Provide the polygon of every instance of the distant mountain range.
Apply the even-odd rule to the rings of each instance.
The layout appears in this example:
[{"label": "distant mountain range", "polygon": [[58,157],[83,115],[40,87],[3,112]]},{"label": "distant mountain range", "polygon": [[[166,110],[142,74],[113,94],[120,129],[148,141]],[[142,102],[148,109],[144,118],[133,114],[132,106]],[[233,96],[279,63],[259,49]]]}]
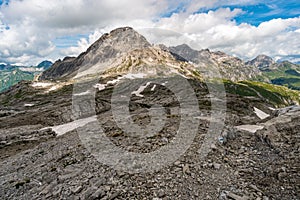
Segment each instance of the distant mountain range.
[{"label": "distant mountain range", "polygon": [[[129,27],[125,27],[116,29],[102,36],[85,51],[77,57],[67,57],[62,60],[58,60],[48,69],[39,76],[39,82],[45,82],[58,83],[54,88],[60,88],[64,85],[69,85],[75,82],[82,82],[97,78],[108,80],[113,80],[117,77],[125,77],[129,74],[143,74],[143,77],[153,78],[154,77],[161,77],[182,76],[186,78],[201,81],[213,81],[214,79],[223,80],[226,92],[243,96],[261,98],[272,103],[276,106],[283,105],[288,105],[293,102],[298,104],[300,101],[298,92],[292,91],[285,87],[275,87],[271,83],[287,86],[294,89],[298,89],[292,85],[300,79],[284,79],[283,82],[281,78],[286,72],[289,76],[298,77],[299,65],[287,62],[277,63],[271,58],[262,54],[250,61],[243,61],[242,59],[228,55],[222,52],[213,52],[207,49],[197,51],[185,44],[173,47],[167,47],[161,44],[157,45],[153,45],[148,42],[145,37],[141,35],[133,29]],[[104,88],[109,84],[105,83],[100,86]],[[45,89],[50,91],[54,86]]]},{"label": "distant mountain range", "polygon": [[[233,81],[239,81],[243,80],[254,79],[261,74],[260,70],[256,67],[251,65],[246,65],[246,63],[237,57],[230,56],[222,52],[212,52],[208,50],[203,50],[197,51],[184,44],[176,47],[167,47],[163,45],[152,45],[141,35],[131,28],[127,27],[114,30],[109,34],[105,34],[85,51],[77,57],[66,57],[65,59],[56,61],[51,68],[45,71],[40,78],[42,80],[53,80],[66,79],[75,77],[79,68],[81,72],[85,71],[86,74],[103,73],[105,74],[114,72],[115,74],[124,73],[127,71],[142,72],[152,76],[158,73],[162,73],[169,74],[172,70],[172,73],[178,73],[187,76],[196,76],[202,73],[209,72],[213,69],[218,70],[223,78]],[[154,73],[151,74],[147,73],[150,71]]]},{"label": "distant mountain range", "polygon": [[[80,76],[85,76],[89,74],[105,74],[112,73],[116,74],[125,73],[129,71],[148,73],[149,71],[153,72],[152,76],[158,73],[168,74],[173,73],[178,73],[187,76],[195,77],[201,74],[203,75],[208,73],[208,77],[214,77],[218,71],[221,78],[232,81],[254,80],[286,86],[290,88],[299,90],[300,86],[300,65],[294,64],[287,61],[277,63],[272,58],[265,55],[260,55],[250,61],[244,61],[237,57],[231,56],[219,51],[213,52],[207,49],[197,51],[185,44],[173,47],[167,47],[163,45],[152,45],[141,35],[130,27],[115,29],[108,34],[105,34],[100,38],[85,51],[77,57],[67,57],[54,63],[52,67],[47,70],[40,76],[40,80],[64,80]],[[78,70],[86,74],[77,75]]]},{"label": "distant mountain range", "polygon": [[0,64],[0,92],[5,90],[23,80],[33,80],[35,75],[39,74],[50,67],[53,63],[49,61],[44,61],[42,62],[36,66],[20,66],[5,64]]},{"label": "distant mountain range", "polygon": [[84,52],[77,57],[66,57],[53,63],[49,61],[44,61],[36,66],[27,67],[23,66],[0,65],[0,81],[1,79],[0,92],[23,80],[33,80],[34,76],[39,75],[38,79],[41,81],[67,81],[73,79],[84,79],[91,76],[118,76],[130,73],[143,73],[150,77],[158,75],[180,75],[186,77],[195,78],[200,80],[207,79],[219,78],[233,82],[246,81],[256,81],[281,85],[297,90],[300,90],[300,66],[287,61],[281,62],[275,62],[272,58],[265,55],[260,55],[249,61],[245,61],[237,57],[231,56],[219,51],[213,52],[207,49],[199,50],[195,50],[185,44],[173,47],[167,47],[163,45],[151,45],[146,38],[130,27],[126,27],[116,29],[102,36]]}]

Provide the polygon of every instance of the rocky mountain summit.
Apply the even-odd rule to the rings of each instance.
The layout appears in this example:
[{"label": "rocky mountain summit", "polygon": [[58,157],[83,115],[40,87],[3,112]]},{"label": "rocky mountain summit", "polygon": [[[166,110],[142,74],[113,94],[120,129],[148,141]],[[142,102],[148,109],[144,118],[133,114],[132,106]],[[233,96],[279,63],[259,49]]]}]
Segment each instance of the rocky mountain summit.
[{"label": "rocky mountain summit", "polygon": [[259,70],[254,66],[245,64],[241,59],[231,56],[219,51],[217,52],[212,52],[207,49],[198,51],[194,50],[187,45],[183,44],[175,47],[170,47],[170,51],[175,54],[179,55],[189,61],[193,62],[197,64],[197,69],[203,72],[208,72],[213,69],[219,72],[222,78],[234,81],[248,80],[254,79],[261,74]]},{"label": "rocky mountain summit", "polygon": [[246,64],[248,65],[257,67],[259,70],[263,71],[267,71],[274,68],[276,63],[271,57],[264,55],[258,55],[257,57],[252,60],[247,62]]},{"label": "rocky mountain summit", "polygon": [[297,90],[300,90],[300,65],[295,64],[288,61],[278,62],[276,62],[271,58],[267,56],[263,55],[259,55],[254,59],[250,61],[246,62],[247,65],[256,67],[262,72],[258,79],[262,79],[267,80],[272,83],[278,85],[283,85],[289,88]]},{"label": "rocky mountain summit", "polygon": [[78,69],[84,67],[84,70],[90,69],[92,73],[100,72],[106,69],[102,66],[108,66],[114,61],[111,59],[117,58],[121,56],[125,53],[137,49],[141,49],[151,46],[145,38],[130,27],[124,27],[112,31],[108,34],[105,34],[98,40],[87,49],[87,51],[81,54],[76,58],[66,58],[62,61],[58,61],[54,64],[52,68],[46,71],[41,75],[40,80],[59,79],[74,77]]},{"label": "rocky mountain summit", "polygon": [[[269,200],[274,199],[293,200],[300,199],[299,139],[300,127],[300,92],[266,83],[252,81],[247,79],[261,75],[257,69],[246,64],[242,60],[227,55],[221,52],[211,52],[207,50],[196,51],[185,45],[169,48],[162,45],[151,45],[146,39],[131,28],[127,27],[117,29],[104,35],[85,52],[77,57],[68,57],[56,62],[35,81],[23,81],[0,94],[0,199],[144,199],[159,200],[170,199]],[[227,80],[212,77],[208,72],[214,73],[217,69]],[[245,70],[239,71],[239,65]]]},{"label": "rocky mountain summit", "polygon": [[[162,63],[161,66],[162,66],[169,62],[175,63],[177,61],[177,65],[190,65],[194,64],[194,71],[198,71],[201,73],[215,70],[219,71],[222,78],[234,81],[237,81],[253,79],[259,75],[260,75],[260,71],[255,67],[247,65],[239,58],[233,57],[221,52],[211,52],[208,50],[195,51],[186,45],[182,45],[168,48],[162,45],[153,46],[141,35],[130,27],[115,29],[110,33],[104,35],[83,53],[76,58],[66,58],[62,61],[60,60],[55,63],[52,68],[46,71],[41,75],[40,80],[50,80],[71,78],[76,76],[76,71],[84,72],[84,75],[96,73],[100,73],[117,65],[129,65],[132,64],[128,62],[130,54],[134,55],[132,59],[139,59],[139,57],[145,57],[144,53],[150,49],[152,52],[157,51],[152,59],[145,62],[135,63],[135,65],[140,64],[144,66],[150,63],[157,64],[156,60]],[[186,64],[184,62],[191,62],[193,63]]]}]

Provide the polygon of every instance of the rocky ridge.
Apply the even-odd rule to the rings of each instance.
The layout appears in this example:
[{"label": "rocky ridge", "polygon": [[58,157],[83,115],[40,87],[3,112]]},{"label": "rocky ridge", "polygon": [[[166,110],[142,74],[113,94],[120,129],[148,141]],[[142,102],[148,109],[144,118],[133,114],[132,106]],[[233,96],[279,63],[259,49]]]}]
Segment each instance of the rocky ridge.
[{"label": "rocky ridge", "polygon": [[145,38],[130,27],[125,27],[123,28],[116,29],[107,34],[105,34],[98,40],[87,49],[87,51],[81,54],[76,58],[69,58],[62,61],[57,61],[51,69],[47,70],[41,75],[40,80],[59,79],[66,79],[74,77],[79,69],[81,67],[81,71],[90,70],[92,73],[104,71],[106,67],[110,65],[113,61],[113,59],[119,57],[123,54],[132,50],[145,48],[151,46]]},{"label": "rocky ridge", "polygon": [[276,63],[271,57],[264,55],[258,55],[257,57],[250,61],[246,62],[247,65],[254,66],[258,68],[259,70],[264,71],[265,71],[276,68]]},{"label": "rocky ridge", "polygon": [[[208,50],[195,51],[186,45],[182,45],[168,48],[162,45],[153,46],[141,35],[129,27],[113,30],[110,34],[105,34],[88,49],[76,58],[66,58],[62,61],[60,60],[55,63],[52,68],[44,72],[39,79],[44,80],[68,79],[76,77],[89,75],[98,73],[99,74],[116,66],[116,65],[123,66],[130,65],[128,56],[131,54],[135,56],[135,59],[140,59],[145,56],[146,51],[152,50],[152,54],[155,50],[157,52],[153,54],[157,57],[151,57],[153,60],[140,63],[135,63],[135,65],[149,63],[151,66],[156,65],[162,66],[166,64],[170,61],[174,64],[176,60],[178,65],[194,65],[193,71],[198,71],[197,74],[203,74],[218,71],[221,77],[228,80],[237,81],[254,79],[261,73],[256,67],[247,65],[240,59],[221,52],[211,52]],[[191,62],[193,63],[186,64],[186,63]]]},{"label": "rocky ridge", "polygon": [[186,59],[197,64],[197,68],[200,72],[205,73],[211,71],[218,71],[223,79],[234,81],[249,80],[254,79],[261,74],[259,70],[255,67],[251,65],[247,65],[244,61],[236,57],[230,56],[220,51],[216,52],[212,52],[207,49],[198,51],[191,48],[187,45],[183,44],[185,45],[181,45],[174,47],[170,47],[170,51],[175,54],[177,54]]}]

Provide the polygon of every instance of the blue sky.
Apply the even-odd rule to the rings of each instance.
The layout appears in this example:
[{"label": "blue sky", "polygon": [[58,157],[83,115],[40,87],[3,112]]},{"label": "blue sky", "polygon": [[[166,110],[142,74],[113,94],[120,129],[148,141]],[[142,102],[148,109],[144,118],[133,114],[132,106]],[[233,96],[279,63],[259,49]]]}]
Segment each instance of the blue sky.
[{"label": "blue sky", "polygon": [[0,5],[4,4],[8,4],[9,2],[9,0],[0,0]]},{"label": "blue sky", "polygon": [[240,5],[232,6],[228,6],[231,8],[241,8],[244,12],[244,13],[236,18],[237,23],[248,23],[257,26],[261,23],[267,21],[277,18],[282,18],[284,19],[296,17],[300,15],[300,5],[299,1],[294,0],[276,1],[272,0],[270,1],[266,1],[253,5],[246,5],[238,6]]},{"label": "blue sky", "polygon": [[57,37],[53,40],[53,42],[57,48],[62,49],[70,47],[76,45],[79,40],[82,39],[88,39],[88,35],[86,34],[78,34],[76,35],[72,35]]},{"label": "blue sky", "polygon": [[[239,15],[235,19],[238,24],[242,23],[246,23],[257,26],[261,23],[267,21],[277,18],[281,18],[285,19],[289,18],[298,17],[300,14],[300,0],[282,0],[256,1],[258,0],[249,1],[249,3],[239,3],[239,1],[223,1],[221,0],[220,3],[215,6],[210,7],[206,8],[206,7],[202,8],[194,13],[204,13],[222,8],[230,8],[232,9],[239,8],[243,10],[243,14]],[[187,2],[180,2],[177,7],[161,15],[163,17],[170,17],[172,14],[182,12],[186,10],[185,6]]]},{"label": "blue sky", "polygon": [[[282,59],[287,58],[293,61],[300,61],[300,3],[295,0],[272,0],[268,1],[256,0],[209,0],[162,0],[158,1],[152,0],[125,0],[121,1],[111,0],[89,0],[89,4],[84,0],[51,0],[50,4],[48,0],[0,0],[0,62],[34,64],[44,59],[50,59],[54,60],[70,55],[75,56],[84,50],[104,33],[120,26],[131,26],[136,29],[145,28],[157,28],[171,30],[187,36],[194,39],[195,48],[206,48],[223,51],[229,54],[238,56],[244,59],[250,59],[259,54],[267,54],[276,59]],[[158,43],[167,41],[170,45],[175,45],[186,40],[168,38],[164,35],[153,38],[153,42]]]}]

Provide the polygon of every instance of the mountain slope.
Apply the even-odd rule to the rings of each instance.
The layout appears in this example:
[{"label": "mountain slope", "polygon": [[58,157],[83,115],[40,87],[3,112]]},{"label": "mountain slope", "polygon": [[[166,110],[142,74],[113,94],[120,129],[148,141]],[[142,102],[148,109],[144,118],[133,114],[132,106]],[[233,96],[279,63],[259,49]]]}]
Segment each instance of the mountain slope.
[{"label": "mountain slope", "polygon": [[240,59],[236,57],[230,56],[222,52],[211,52],[207,49],[198,51],[191,48],[185,44],[174,47],[170,47],[170,52],[177,54],[183,58],[196,64],[198,70],[205,73],[206,72],[213,71],[213,69],[219,72],[223,79],[227,79],[233,81],[238,81],[245,80],[254,79],[261,74],[259,70],[256,67],[247,65]]},{"label": "mountain slope", "polygon": [[13,70],[4,70],[0,71],[0,92],[5,90],[9,88],[14,85],[23,80],[33,80],[34,76],[34,74],[30,72],[24,72],[17,68]]},{"label": "mountain slope", "polygon": [[51,68],[47,70],[41,75],[40,80],[61,79],[66,79],[71,78],[76,76],[78,70],[86,71],[86,75],[91,73],[95,73],[103,71],[112,63],[114,59],[129,51],[137,49],[142,49],[150,46],[150,45],[145,38],[130,27],[125,27],[123,28],[119,28],[112,31],[108,34],[105,34],[87,49],[87,51],[81,54],[76,58],[66,58],[62,61],[57,61]]},{"label": "mountain slope", "polygon": [[0,65],[0,92],[5,90],[23,80],[33,80],[35,76],[39,74],[44,70],[48,68],[52,65],[52,62],[48,61],[44,61],[42,62],[36,66],[20,66],[4,65]]},{"label": "mountain slope", "polygon": [[281,63],[276,63],[273,59],[269,57],[264,55],[261,55],[252,60],[247,62],[247,65],[252,65],[257,67],[262,71],[262,75],[258,77],[258,80],[263,79],[263,80],[268,79],[272,84],[281,85],[285,86],[291,89],[300,90],[300,65],[294,64],[290,62],[286,61],[280,62]]},{"label": "mountain slope", "polygon": [[[221,75],[224,79],[228,79],[232,81],[237,81],[253,79],[260,75],[260,71],[256,67],[247,65],[240,58],[233,57],[221,52],[211,52],[207,50],[196,51],[185,45],[169,48],[159,45],[155,48],[141,35],[129,27],[115,29],[108,34],[104,34],[101,38],[88,48],[87,51],[74,58],[67,57],[63,60],[57,60],[51,68],[47,70],[40,76],[39,80],[45,80],[68,79],[81,76],[85,76],[90,74],[98,74],[115,67],[118,65],[122,66],[129,65],[121,62],[126,60],[126,58],[122,58],[134,50],[136,56],[139,50],[142,57],[144,49],[151,47],[154,49],[160,49],[159,51],[167,52],[177,61],[182,63],[193,62],[189,64],[194,66],[195,73],[205,73],[215,70],[219,71]],[[160,58],[153,60],[161,60],[165,65],[167,62]],[[167,57],[172,57],[168,55]]]}]

